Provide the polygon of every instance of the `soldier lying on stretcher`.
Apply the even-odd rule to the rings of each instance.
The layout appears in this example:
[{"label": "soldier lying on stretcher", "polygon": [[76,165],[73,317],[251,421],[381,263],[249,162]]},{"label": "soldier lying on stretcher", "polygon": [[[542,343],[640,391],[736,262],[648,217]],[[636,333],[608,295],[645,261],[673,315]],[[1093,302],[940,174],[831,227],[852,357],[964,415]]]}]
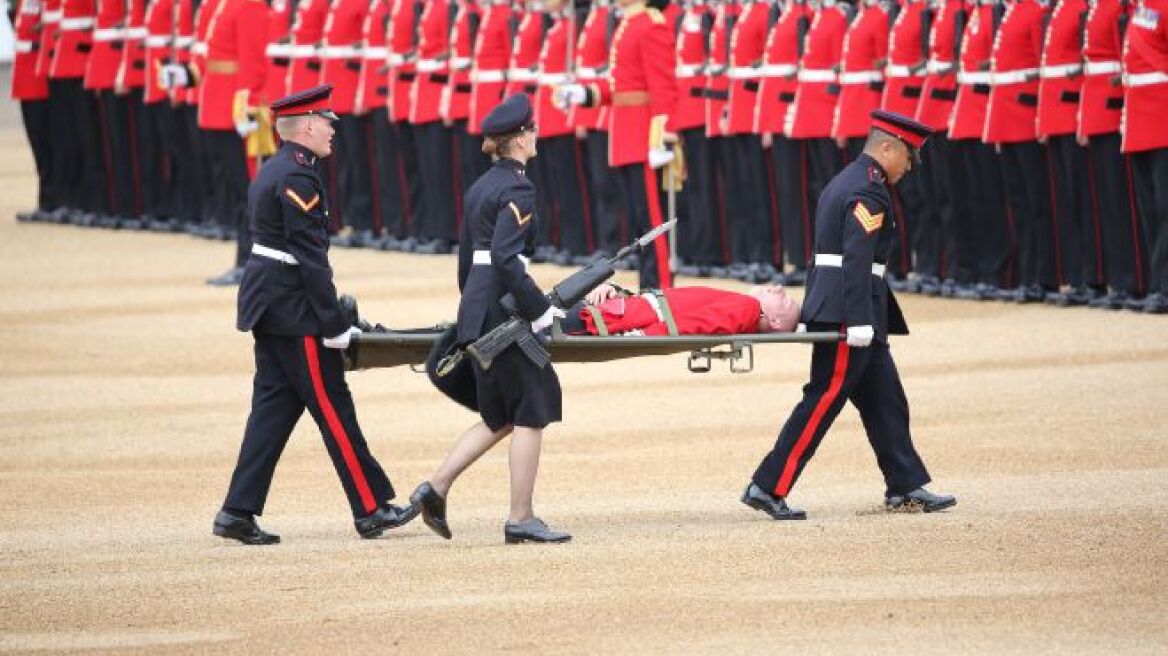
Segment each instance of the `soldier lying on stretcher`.
[{"label": "soldier lying on stretcher", "polygon": [[663,336],[793,332],[799,322],[800,306],[796,300],[788,296],[781,285],[752,287],[746,294],[703,286],[679,287],[635,295],[606,283],[589,293],[584,303],[573,308],[561,322],[562,329],[567,334]]}]

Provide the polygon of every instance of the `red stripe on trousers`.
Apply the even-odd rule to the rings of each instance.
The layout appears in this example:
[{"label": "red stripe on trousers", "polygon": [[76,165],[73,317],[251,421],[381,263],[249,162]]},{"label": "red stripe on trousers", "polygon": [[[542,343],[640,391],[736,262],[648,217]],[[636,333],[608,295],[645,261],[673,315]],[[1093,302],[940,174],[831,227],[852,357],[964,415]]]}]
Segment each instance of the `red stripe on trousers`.
[{"label": "red stripe on trousers", "polygon": [[812,440],[829,408],[835,401],[839,393],[846,375],[849,356],[849,348],[845,341],[838,344],[833,374],[828,388],[817,404],[787,459],[774,492],[775,496],[786,497],[792,484],[800,459]]},{"label": "red stripe on trousers", "polygon": [[[646,162],[643,166],[646,192],[651,227],[657,227],[663,224],[663,220],[661,212],[655,171]],[[669,256],[668,237],[662,236],[654,240],[653,245],[657,262],[658,272],[658,281],[661,289],[668,289],[672,287],[672,276],[670,268]]]},{"label": "red stripe on trousers", "polygon": [[377,504],[355,454],[350,440],[324,388],[316,342],[314,337],[307,335],[304,339],[305,352],[311,379],[315,394],[328,428],[341,451],[342,456],[353,479],[365,510],[370,514],[377,508]]}]

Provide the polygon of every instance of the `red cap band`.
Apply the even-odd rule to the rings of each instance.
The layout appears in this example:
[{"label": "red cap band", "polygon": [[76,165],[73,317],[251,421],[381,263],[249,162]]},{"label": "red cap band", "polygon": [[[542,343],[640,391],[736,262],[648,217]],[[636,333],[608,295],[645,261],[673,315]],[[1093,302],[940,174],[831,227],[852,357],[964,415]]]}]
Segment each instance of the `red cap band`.
[{"label": "red cap band", "polygon": [[874,116],[871,126],[896,136],[901,139],[913,148],[920,148],[928,137],[907,129],[899,125]]}]

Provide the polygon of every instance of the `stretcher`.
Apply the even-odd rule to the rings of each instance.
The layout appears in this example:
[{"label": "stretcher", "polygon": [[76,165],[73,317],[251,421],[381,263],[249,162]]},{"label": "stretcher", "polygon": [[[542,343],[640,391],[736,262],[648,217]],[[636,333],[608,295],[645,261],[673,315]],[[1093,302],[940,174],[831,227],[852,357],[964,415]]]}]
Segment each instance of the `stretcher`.
[{"label": "stretcher", "polygon": [[[705,373],[711,371],[714,361],[726,361],[733,373],[747,373],[753,370],[754,362],[753,349],[755,345],[778,344],[801,344],[840,341],[844,336],[833,332],[821,332],[662,336],[601,336],[564,334],[556,322],[542,343],[555,363],[595,363],[649,356],[687,354],[687,367],[690,372]],[[370,327],[366,324],[369,329],[354,337],[346,353],[346,369],[358,370],[406,366],[420,373],[435,346],[451,326],[445,325],[411,330],[391,330],[379,325]]]}]

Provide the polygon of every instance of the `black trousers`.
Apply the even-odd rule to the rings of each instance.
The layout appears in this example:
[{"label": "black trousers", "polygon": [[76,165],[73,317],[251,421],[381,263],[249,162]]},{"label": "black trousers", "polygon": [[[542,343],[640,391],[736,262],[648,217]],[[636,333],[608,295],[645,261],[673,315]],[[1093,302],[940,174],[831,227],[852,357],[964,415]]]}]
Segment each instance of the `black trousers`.
[{"label": "black trousers", "polygon": [[1137,295],[1145,294],[1147,275],[1147,260],[1142,233],[1131,192],[1130,160],[1120,152],[1121,137],[1118,133],[1091,136],[1088,146],[1089,154],[1088,160],[1099,223],[1104,259],[1106,280],[1111,290]]},{"label": "black trousers", "polygon": [[418,238],[445,240],[449,242],[457,242],[457,237],[454,204],[455,192],[454,185],[451,132],[440,120],[414,125],[417,153],[417,169],[424,200],[423,207],[417,212],[419,229]]},{"label": "black trousers", "polygon": [[399,165],[402,176],[405,193],[403,197],[403,208],[406,232],[405,237],[417,237],[421,235],[423,217],[428,216],[427,200],[423,191],[419,163],[417,126],[407,121],[396,121],[391,124],[395,135]]},{"label": "black trousers", "polygon": [[1100,229],[1093,207],[1093,194],[1087,150],[1077,143],[1075,134],[1050,136],[1047,143],[1053,193],[1052,213],[1058,228],[1056,254],[1060,280],[1074,287],[1088,286],[1099,287],[1104,285],[1103,274],[1104,268],[1102,247],[1098,237]]},{"label": "black trousers", "polygon": [[141,214],[137,209],[139,205],[135,183],[138,176],[130,131],[130,97],[117,95],[111,90],[102,90],[96,94],[101,120],[101,133],[103,160],[105,175],[111,185],[112,195],[109,199],[110,212],[115,215],[129,217]]},{"label": "black trousers", "polygon": [[370,114],[371,118],[377,178],[373,190],[373,198],[377,217],[375,221],[387,234],[399,239],[404,238],[408,233],[408,215],[406,211],[408,193],[406,175],[402,165],[402,158],[397,132],[389,120],[387,112],[382,109],[374,109]]},{"label": "black trousers", "polygon": [[1056,288],[1059,282],[1057,277],[1054,233],[1052,221],[1048,156],[1045,147],[1035,141],[1001,144],[1000,160],[1008,205],[1013,222],[1017,254],[1018,280],[1021,285],[1037,285],[1049,289]]},{"label": "black trousers", "polygon": [[952,197],[960,206],[954,214],[962,218],[955,223],[954,232],[958,247],[958,270],[969,268],[974,271],[974,281],[1008,289],[1018,284],[1014,262],[1011,256],[1011,233],[1008,208],[1005,198],[1002,171],[993,147],[976,140],[948,141],[950,148],[956,151],[956,159],[960,165],[956,174],[960,182],[961,193],[955,193]]},{"label": "black trousers", "polygon": [[587,135],[587,167],[594,219],[594,243],[597,249],[612,255],[631,240],[627,210],[628,203],[624,197],[623,186],[613,169],[608,165],[609,133],[604,130],[590,130]]},{"label": "black trousers", "polygon": [[104,153],[100,136],[101,130],[97,104],[94,95],[83,88],[81,78],[50,79],[51,116],[50,121],[52,132],[53,187],[59,195],[59,203],[64,206],[89,212],[104,213],[108,211],[111,194],[103,163]]},{"label": "black trousers", "polygon": [[468,132],[466,119],[454,120],[451,127],[454,143],[454,151],[457,160],[456,171],[458,177],[457,196],[455,204],[455,211],[457,223],[456,228],[461,235],[461,226],[464,219],[464,201],[468,188],[491,167],[491,159],[482,152],[483,139],[481,135],[473,135]]},{"label": "black trousers", "polygon": [[216,195],[212,201],[216,216],[223,227],[236,230],[236,247],[235,266],[243,266],[249,255],[251,244],[247,218],[247,191],[249,182],[244,141],[234,130],[204,130],[205,142],[211,163],[211,177],[215,182]]},{"label": "black trousers", "polygon": [[[637,236],[644,234],[651,228],[663,224],[662,206],[656,172],[645,162],[619,166],[614,169],[622,184],[627,202],[627,209],[633,233]],[[668,237],[663,235],[654,241],[652,247],[642,251],[639,260],[639,285],[642,290],[673,287],[670,267]]]},{"label": "black trousers", "polygon": [[166,168],[167,164],[164,160],[163,140],[161,134],[156,133],[156,127],[143,102],[144,91],[140,86],[129,91],[128,131],[133,165],[133,180],[138,215],[159,216],[165,215],[169,196],[167,188],[169,173]]},{"label": "black trousers", "polygon": [[371,149],[371,128],[368,115],[339,114],[339,120],[334,123],[340,146],[331,158],[335,163],[336,183],[338,194],[330,197],[337,199],[344,225],[356,230],[373,230],[372,170],[375,164]]},{"label": "black trousers", "polygon": [[930,138],[920,152],[921,162],[898,184],[907,192],[902,197],[906,214],[911,214],[910,232],[915,225],[913,247],[916,255],[914,268],[919,271],[964,283],[975,282],[976,275],[971,266],[963,267],[960,252],[961,245],[957,237],[959,210],[954,197],[955,172],[960,168],[960,160],[954,148],[944,135],[940,134]]},{"label": "black trousers", "polygon": [[723,138],[721,142],[724,151],[721,164],[726,175],[729,248],[733,262],[767,264],[774,260],[772,236],[769,183],[766,178],[767,169],[758,135],[750,134],[737,134]]},{"label": "black trousers", "polygon": [[539,243],[555,244],[572,255],[586,255],[594,250],[590,211],[586,204],[587,192],[584,181],[585,173],[582,169],[582,160],[578,152],[575,135],[569,134],[539,139],[539,154],[533,162],[538,170],[538,183],[545,194],[550,213],[541,216]]},{"label": "black trousers", "polygon": [[178,108],[181,125],[186,137],[181,143],[188,156],[179,160],[178,169],[184,218],[188,221],[206,223],[218,221],[214,213],[218,209],[213,206],[214,190],[210,175],[211,166],[205,133],[197,126],[197,106],[184,105]]},{"label": "black trousers", "polygon": [[802,271],[807,269],[813,246],[811,241],[813,214],[808,201],[808,156],[805,143],[801,140],[792,140],[776,133],[771,150],[775,191],[782,246],[787,263]]},{"label": "black trousers", "polygon": [[688,264],[707,266],[719,265],[721,261],[721,245],[717,201],[715,197],[713,154],[703,126],[680,131],[679,136],[686,162],[686,179],[683,187],[677,196],[678,225],[676,229],[678,254]]},{"label": "black trousers", "polygon": [[1168,147],[1131,154],[1133,186],[1148,253],[1149,268],[1148,293],[1168,293]]},{"label": "black trousers", "polygon": [[[907,493],[929,482],[930,477],[912,442],[909,427],[909,408],[894,360],[886,343],[874,342],[868,348],[852,348],[843,342],[814,344],[810,380],[804,387],[804,394],[780,432],[773,450],[765,456],[753,476],[753,480],[760,488],[776,496],[786,497],[846,402],[850,400],[859,412],[869,441],[885,479],[886,495]],[[826,326],[827,331],[839,326]]]},{"label": "black trousers", "polygon": [[53,209],[59,205],[53,184],[53,167],[52,154],[53,148],[51,127],[50,104],[49,100],[37,100],[33,101],[20,101],[21,117],[33,157],[38,178],[37,209]]},{"label": "black trousers", "polygon": [[277,463],[298,420],[306,408],[317,424],[341,482],[355,518],[367,516],[395,496],[391,482],[370,451],[358,424],[352,397],[345,381],[341,351],[322,347],[318,337],[291,337],[254,333],[256,373],[253,384],[252,405],[238,459],[223,508],[241,513],[262,514]]},{"label": "black trousers", "polygon": [[164,100],[142,105],[142,139],[157,143],[155,166],[143,166],[143,190],[150,200],[145,211],[154,216],[163,217],[186,218],[185,198],[179,167],[190,167],[183,160],[189,150],[179,112]]},{"label": "black trousers", "polygon": [[[844,168],[843,155],[833,138],[814,138],[802,140],[808,155],[808,173],[807,196],[806,202],[809,208],[813,227],[815,213],[820,195],[827,184]],[[814,245],[814,235],[810,241]]]}]

